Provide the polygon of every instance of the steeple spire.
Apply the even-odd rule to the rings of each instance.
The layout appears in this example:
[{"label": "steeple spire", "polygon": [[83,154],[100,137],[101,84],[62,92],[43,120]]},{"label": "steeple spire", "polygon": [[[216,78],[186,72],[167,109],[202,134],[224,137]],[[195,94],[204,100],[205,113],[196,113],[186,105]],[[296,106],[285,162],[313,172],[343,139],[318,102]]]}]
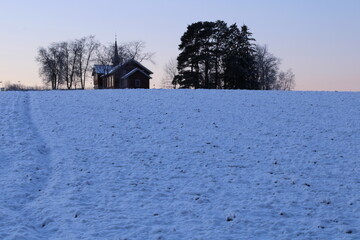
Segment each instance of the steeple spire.
[{"label": "steeple spire", "polygon": [[114,51],[114,55],[113,60],[112,62],[114,66],[115,66],[119,65],[120,61],[119,55],[118,52],[117,40],[117,36],[115,33],[115,44],[114,49],[115,47]]}]

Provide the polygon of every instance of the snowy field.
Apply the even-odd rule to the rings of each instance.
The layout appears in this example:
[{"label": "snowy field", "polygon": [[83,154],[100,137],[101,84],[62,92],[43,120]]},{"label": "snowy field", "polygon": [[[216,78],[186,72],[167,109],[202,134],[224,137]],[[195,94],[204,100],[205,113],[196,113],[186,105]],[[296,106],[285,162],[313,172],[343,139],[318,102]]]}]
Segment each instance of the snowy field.
[{"label": "snowy field", "polygon": [[99,90],[90,91],[0,92],[1,127],[0,150],[0,239],[30,240],[35,239],[256,239],[262,240],[301,239],[360,239],[360,93],[319,92],[234,91],[198,90]]}]

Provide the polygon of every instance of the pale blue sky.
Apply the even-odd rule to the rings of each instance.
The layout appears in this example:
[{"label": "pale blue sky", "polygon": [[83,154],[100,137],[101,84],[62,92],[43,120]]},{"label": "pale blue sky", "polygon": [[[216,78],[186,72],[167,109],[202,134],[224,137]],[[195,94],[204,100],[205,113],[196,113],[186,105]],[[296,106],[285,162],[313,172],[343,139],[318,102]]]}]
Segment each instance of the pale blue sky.
[{"label": "pale blue sky", "polygon": [[296,90],[360,91],[360,0],[354,0],[205,0],[156,0],[150,1],[140,0],[136,1],[94,0],[64,0],[60,1],[50,0],[0,0],[0,66],[1,74],[0,79],[3,83],[7,81],[29,85],[42,84],[38,72],[38,64],[34,61],[39,46],[47,46],[52,42],[68,40],[93,34],[103,43],[112,42],[116,32],[120,41],[144,40],[147,45],[147,51],[155,52],[156,65],[144,64],[154,72],[152,84],[158,87],[163,74],[162,70],[165,63],[179,54],[177,49],[181,36],[186,30],[187,25],[197,21],[223,20],[229,24],[235,23],[248,25],[258,43],[268,45],[269,50],[282,60],[282,69],[292,68],[296,76]]}]

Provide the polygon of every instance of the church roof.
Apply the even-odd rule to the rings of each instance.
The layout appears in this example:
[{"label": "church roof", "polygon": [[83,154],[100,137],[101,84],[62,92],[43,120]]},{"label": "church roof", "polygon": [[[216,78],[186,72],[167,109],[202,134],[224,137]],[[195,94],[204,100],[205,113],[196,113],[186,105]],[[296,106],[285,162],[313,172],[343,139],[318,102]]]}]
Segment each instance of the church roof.
[{"label": "church roof", "polygon": [[122,79],[128,78],[129,77],[135,73],[138,72],[142,73],[144,75],[150,79],[151,79],[150,75],[146,73],[142,70],[138,68],[134,68],[133,70],[123,76],[122,75]]},{"label": "church roof", "polygon": [[113,73],[119,69],[123,68],[124,67],[130,63],[135,63],[139,68],[140,69],[145,72],[148,76],[149,75],[154,73],[151,71],[143,65],[137,61],[133,59],[131,59],[122,64],[120,64],[112,68],[108,73],[108,74],[112,74]]},{"label": "church roof", "polygon": [[96,73],[101,75],[110,73],[112,71],[113,67],[114,66],[108,65],[94,65],[93,71]]}]

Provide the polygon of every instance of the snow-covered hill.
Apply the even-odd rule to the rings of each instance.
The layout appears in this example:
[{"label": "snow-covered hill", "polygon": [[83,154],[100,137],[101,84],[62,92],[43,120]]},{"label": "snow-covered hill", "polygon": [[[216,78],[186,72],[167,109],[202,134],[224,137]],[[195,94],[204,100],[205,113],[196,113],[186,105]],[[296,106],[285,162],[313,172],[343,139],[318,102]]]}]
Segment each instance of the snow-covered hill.
[{"label": "snow-covered hill", "polygon": [[0,92],[1,123],[0,160],[0,239],[235,239],[360,239],[360,93],[190,90],[101,90],[91,91]]}]

